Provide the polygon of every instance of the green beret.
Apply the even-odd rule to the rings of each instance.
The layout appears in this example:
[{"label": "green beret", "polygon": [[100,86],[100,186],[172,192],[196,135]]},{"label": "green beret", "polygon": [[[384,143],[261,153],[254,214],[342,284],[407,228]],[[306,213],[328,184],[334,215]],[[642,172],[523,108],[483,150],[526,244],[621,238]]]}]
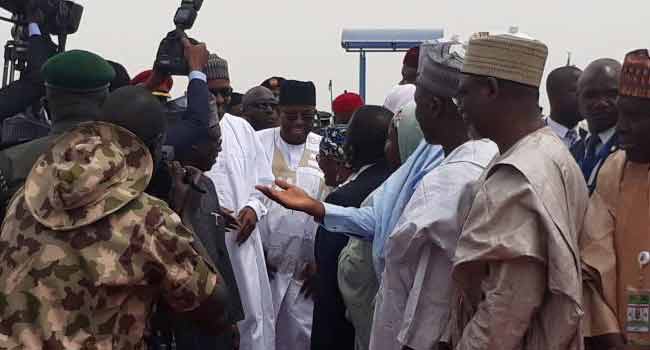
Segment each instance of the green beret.
[{"label": "green beret", "polygon": [[116,75],[115,71],[109,63],[98,55],[82,50],[73,50],[58,54],[49,59],[42,67],[42,74],[48,88],[56,88],[85,91],[88,90],[99,90],[103,88],[107,88]]}]

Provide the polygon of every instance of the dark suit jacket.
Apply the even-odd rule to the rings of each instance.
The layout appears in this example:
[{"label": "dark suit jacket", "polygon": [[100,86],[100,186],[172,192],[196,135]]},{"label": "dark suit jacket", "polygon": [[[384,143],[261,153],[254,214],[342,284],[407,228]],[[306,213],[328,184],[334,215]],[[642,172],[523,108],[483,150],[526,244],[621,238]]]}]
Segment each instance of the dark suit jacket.
[{"label": "dark suit jacket", "polygon": [[[200,186],[206,193],[202,196],[197,210],[193,212],[191,216],[184,218],[189,221],[195,234],[201,244],[200,252],[204,249],[210,261],[217,267],[227,286],[229,295],[226,319],[234,324],[244,318],[243,309],[225,241],[225,230],[221,225],[217,225],[216,219],[212,214],[220,209],[218,197],[214,186],[211,180],[203,175],[200,180]],[[226,350],[232,349],[232,332],[228,331],[218,336],[201,333],[195,325],[180,318],[161,303],[152,319],[153,336],[149,341],[150,348],[154,350],[169,349],[170,344],[175,343],[177,349],[199,350],[203,349]],[[162,163],[146,191],[149,194],[157,197],[169,203],[169,195],[172,180],[167,163]]]},{"label": "dark suit jacket", "polygon": [[45,88],[43,79],[41,73],[41,68],[44,63],[57,52],[57,46],[50,40],[49,36],[44,35],[42,36],[33,36],[28,39],[29,49],[29,55],[26,70],[22,73],[20,78],[4,88],[0,89],[0,122],[6,118],[13,116],[26,110],[28,106],[32,105],[39,101],[45,94]]},{"label": "dark suit jacket", "polygon": [[[201,176],[200,185],[206,192],[201,199],[199,210],[193,212],[190,218],[194,231],[201,241],[211,259],[221,274],[228,288],[229,294],[229,301],[226,312],[228,313],[226,319],[235,324],[244,318],[244,314],[237,285],[225,241],[225,228],[221,225],[217,225],[216,218],[213,214],[219,210],[220,206],[215,188],[211,180],[205,176]],[[233,348],[231,331],[218,336],[202,334],[196,331],[196,327],[186,322],[177,319],[174,325],[175,344],[177,349],[199,350],[205,349],[224,350]]]},{"label": "dark suit jacket", "polygon": [[[311,345],[312,350],[327,350],[331,349],[342,350],[351,350],[355,349],[354,328],[345,317],[346,308],[339,290],[337,277],[338,267],[338,259],[341,251],[347,244],[348,238],[343,235],[326,231],[321,226],[317,233],[315,245],[315,254],[318,271],[316,282],[316,293],[313,318]],[[328,196],[325,201],[332,204],[348,207],[359,207],[368,196],[387,179],[390,174],[387,164],[383,161],[367,169],[355,180],[337,189]]]},{"label": "dark suit jacket", "polygon": [[607,150],[602,156],[598,157],[595,169],[594,167],[595,175],[592,181],[591,176],[591,172],[587,173],[584,170],[584,163],[587,146],[588,138],[587,136],[581,137],[580,141],[575,143],[570,150],[577,162],[583,172],[590,194],[594,192],[597,182],[598,175],[607,158],[618,150],[618,134],[614,132],[614,134],[606,146]]}]

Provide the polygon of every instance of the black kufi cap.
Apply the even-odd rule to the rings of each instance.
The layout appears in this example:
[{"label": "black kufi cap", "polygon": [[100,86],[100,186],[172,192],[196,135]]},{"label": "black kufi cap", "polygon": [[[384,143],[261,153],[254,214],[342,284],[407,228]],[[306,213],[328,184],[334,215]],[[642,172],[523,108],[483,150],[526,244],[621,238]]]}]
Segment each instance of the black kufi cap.
[{"label": "black kufi cap", "polygon": [[292,80],[287,80],[282,83],[280,92],[279,105],[284,106],[298,105],[311,106],[316,106],[316,96],[315,85],[311,82],[307,82]]}]

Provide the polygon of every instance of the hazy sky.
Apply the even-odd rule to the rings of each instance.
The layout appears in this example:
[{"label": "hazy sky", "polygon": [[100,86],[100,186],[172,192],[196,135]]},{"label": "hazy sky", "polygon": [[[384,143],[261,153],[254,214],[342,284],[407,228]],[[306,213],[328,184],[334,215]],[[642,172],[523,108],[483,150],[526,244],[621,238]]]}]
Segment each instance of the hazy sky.
[{"label": "hazy sky", "polygon": [[[333,79],[335,96],[345,89],[358,91],[358,55],[346,53],[340,46],[342,28],[444,28],[447,35],[458,34],[465,38],[473,32],[505,30],[511,25],[519,26],[519,30],[547,43],[550,52],[546,71],[565,64],[568,50],[573,53],[573,63],[582,68],[591,60],[601,57],[612,57],[620,60],[632,49],[650,46],[648,23],[650,0],[548,0],[544,1],[504,0],[429,1],[421,0],[325,0],[227,1],[205,0],[204,6],[190,35],[207,43],[208,48],[229,60],[231,80],[236,91],[244,91],[274,74],[301,80],[312,80],[316,83],[319,107],[329,111],[328,81]],[[124,64],[132,76],[152,65],[159,41],[173,27],[172,17],[181,0],[79,0],[86,8],[80,31],[69,39],[68,48],[86,49]],[[402,54],[369,54],[368,67],[368,104],[382,104],[386,94],[400,78]],[[182,94],[186,84],[182,78],[175,78],[174,94]],[[0,24],[0,40],[5,41],[9,35],[9,24]],[[547,107],[546,97],[540,102]]]}]

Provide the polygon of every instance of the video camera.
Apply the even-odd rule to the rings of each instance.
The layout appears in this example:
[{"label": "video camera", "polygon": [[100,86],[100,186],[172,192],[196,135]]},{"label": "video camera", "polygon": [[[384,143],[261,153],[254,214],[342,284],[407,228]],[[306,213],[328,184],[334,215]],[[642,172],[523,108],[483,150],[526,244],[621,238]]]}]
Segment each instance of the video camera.
[{"label": "video camera", "polygon": [[39,27],[44,34],[58,35],[58,52],[64,52],[67,35],[76,33],[80,24],[84,7],[69,0],[0,0],[0,7],[12,13],[12,18],[0,17],[0,19],[14,24],[12,31],[12,38],[5,43],[4,58],[4,65],[2,83],[3,87],[14,81],[16,71],[24,72],[29,55],[27,20],[28,14],[33,15],[40,18]]},{"label": "video camera", "polygon": [[164,74],[173,75],[185,75],[189,74],[189,67],[184,55],[184,46],[182,42],[182,38],[187,38],[185,31],[192,28],[204,1],[202,0],[183,0],[174,17],[174,22],[176,29],[168,33],[166,37],[161,42],[159,46],[154,65],[154,69]]},{"label": "video camera", "polygon": [[14,15],[11,21],[19,25],[26,25],[25,16],[28,11],[39,11],[44,22],[39,23],[41,30],[49,34],[56,35],[67,35],[76,33],[80,24],[84,7],[69,0],[0,0],[0,7],[9,11]]}]

